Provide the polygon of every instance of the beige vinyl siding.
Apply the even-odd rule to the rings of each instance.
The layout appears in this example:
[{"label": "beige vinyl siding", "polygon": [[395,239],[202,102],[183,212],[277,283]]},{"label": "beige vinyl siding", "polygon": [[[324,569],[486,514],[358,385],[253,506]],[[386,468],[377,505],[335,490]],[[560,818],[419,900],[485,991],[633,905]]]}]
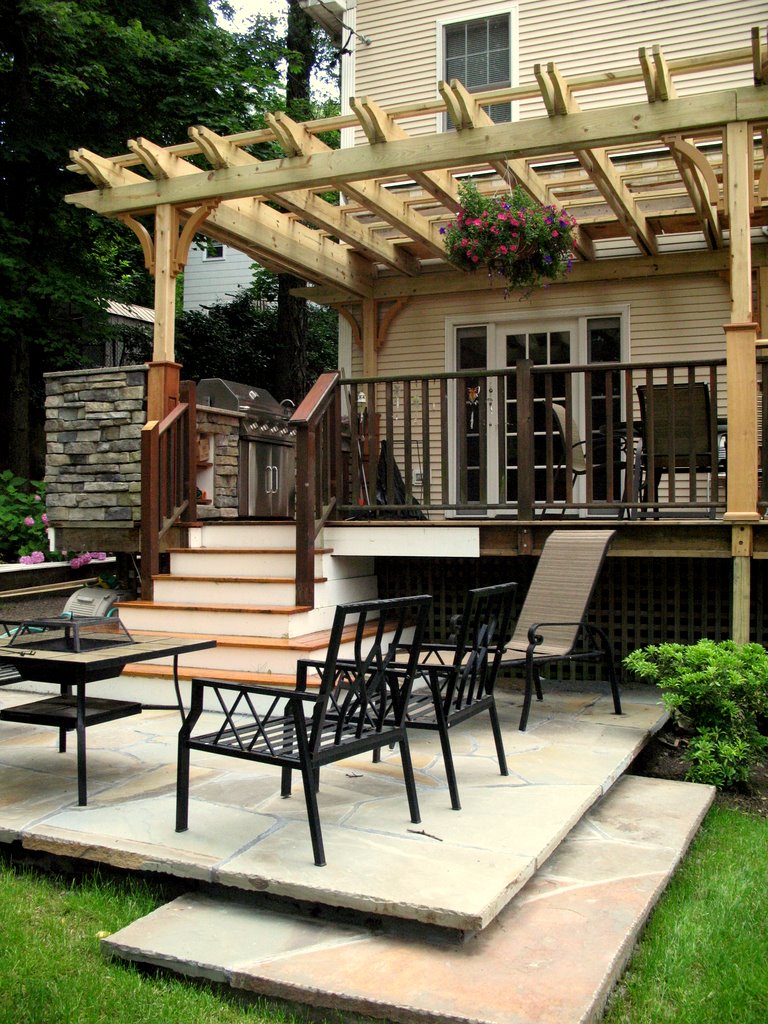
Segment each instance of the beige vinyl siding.
[{"label": "beige vinyl siding", "polygon": [[[519,26],[517,49],[519,84],[535,82],[534,64],[554,61],[566,77],[638,65],[638,48],[659,44],[668,60],[725,49],[750,47],[750,27],[766,23],[766,0],[548,0],[517,0],[501,6],[518,11]],[[404,102],[436,100],[436,82],[443,72],[437,68],[436,22],[440,19],[476,16],[489,9],[498,10],[498,4],[461,0],[357,0],[357,30],[372,40],[370,47],[357,44],[355,94],[372,96],[384,107],[395,107]],[[680,96],[697,90],[751,83],[750,67],[738,70],[716,71],[676,79]],[[642,83],[578,94],[584,108],[609,103],[626,103],[646,98]],[[430,115],[406,123],[410,131],[435,131],[436,116]],[[520,103],[519,116],[529,116],[543,112],[539,100]]]},{"label": "beige vinyl siding", "polygon": [[[590,315],[600,315],[604,309],[630,305],[630,360],[639,361],[674,359],[720,358],[725,356],[725,338],[723,327],[730,319],[728,285],[718,275],[700,275],[691,276],[650,277],[639,281],[603,282],[585,285],[563,284],[540,290],[523,303],[512,295],[506,301],[501,290],[486,293],[451,291],[439,297],[416,298],[393,320],[387,339],[378,354],[378,373],[385,376],[445,371],[446,321],[457,318],[468,324],[481,324],[492,318],[529,316],[568,316],[571,310],[588,311]],[[352,375],[361,373],[362,359],[359,347],[354,346]]]}]

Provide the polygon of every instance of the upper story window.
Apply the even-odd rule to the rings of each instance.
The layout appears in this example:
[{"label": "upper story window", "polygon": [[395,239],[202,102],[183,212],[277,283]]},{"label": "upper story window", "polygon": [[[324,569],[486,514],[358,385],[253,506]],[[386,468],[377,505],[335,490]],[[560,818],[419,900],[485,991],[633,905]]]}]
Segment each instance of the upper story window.
[{"label": "upper story window", "polygon": [[[511,85],[511,19],[509,13],[502,13],[460,22],[447,23],[443,24],[443,76],[445,80],[459,79],[471,93]],[[486,108],[493,121],[498,123],[511,121],[511,103],[499,103]],[[448,118],[446,128],[452,127]]]},{"label": "upper story window", "polygon": [[210,239],[206,239],[204,249],[203,260],[219,260],[224,259],[224,244]]}]

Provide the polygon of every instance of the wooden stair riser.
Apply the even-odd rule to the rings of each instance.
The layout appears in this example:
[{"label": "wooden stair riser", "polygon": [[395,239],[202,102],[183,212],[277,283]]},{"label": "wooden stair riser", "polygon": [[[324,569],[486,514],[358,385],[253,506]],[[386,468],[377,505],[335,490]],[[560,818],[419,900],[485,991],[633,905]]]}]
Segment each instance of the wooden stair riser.
[{"label": "wooden stair riser", "polygon": [[[295,578],[296,560],[295,552],[291,550],[263,550],[254,551],[245,549],[221,550],[214,548],[176,550],[170,554],[170,575],[224,577]],[[330,579],[343,579],[373,573],[373,558],[335,558],[329,551],[315,555],[315,577]]]},{"label": "wooden stair riser", "polygon": [[[241,522],[206,524],[189,531],[189,547],[220,548],[288,548],[295,547],[296,530],[294,522],[279,523]],[[322,546],[318,538],[317,545]]]},{"label": "wooden stair riser", "polygon": [[[180,579],[173,576],[161,576],[154,580],[154,601],[157,608],[165,604],[188,604],[214,608],[222,606],[290,608],[296,604],[295,582],[267,582],[244,579]],[[377,580],[370,575],[345,580],[317,581],[315,589],[315,603],[319,606],[375,598],[377,591]]]},{"label": "wooden stair riser", "polygon": [[282,637],[296,637],[330,627],[336,607],[328,607],[290,611],[277,609],[273,611],[257,608],[203,607],[155,604],[147,607],[121,606],[120,615],[128,630],[137,630],[178,633],[194,633],[206,635]]}]

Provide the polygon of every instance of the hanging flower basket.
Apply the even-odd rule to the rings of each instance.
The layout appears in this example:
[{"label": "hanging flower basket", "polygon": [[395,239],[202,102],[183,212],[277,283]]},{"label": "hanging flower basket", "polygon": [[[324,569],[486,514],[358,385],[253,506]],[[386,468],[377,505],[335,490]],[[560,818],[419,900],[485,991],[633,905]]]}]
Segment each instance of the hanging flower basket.
[{"label": "hanging flower basket", "polygon": [[490,277],[499,276],[505,279],[508,290],[520,290],[527,296],[535,288],[563,278],[571,268],[573,260],[573,242],[576,220],[564,210],[553,206],[540,206],[532,201],[518,185],[506,193],[482,195],[472,181],[459,184],[461,207],[454,220],[440,230],[443,235],[448,262],[464,270],[486,268]]}]

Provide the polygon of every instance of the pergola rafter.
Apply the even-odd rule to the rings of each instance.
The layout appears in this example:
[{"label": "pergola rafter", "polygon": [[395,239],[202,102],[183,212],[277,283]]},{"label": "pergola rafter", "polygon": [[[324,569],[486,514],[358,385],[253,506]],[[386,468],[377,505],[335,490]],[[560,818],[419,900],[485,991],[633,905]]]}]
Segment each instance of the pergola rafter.
[{"label": "pergola rafter", "polygon": [[[768,86],[764,85],[766,61],[761,32],[754,30],[748,48],[667,61],[659,46],[639,51],[637,66],[566,79],[554,64],[536,66],[536,84],[470,94],[460,82],[439,83],[440,99],[385,109],[368,95],[351,100],[352,114],[300,123],[281,113],[267,115],[268,128],[224,137],[201,125],[190,128],[188,142],[162,148],[140,138],[130,143],[130,153],[107,158],[83,151],[75,153],[75,170],[87,175],[97,188],[68,196],[67,201],[103,215],[123,219],[140,237],[148,267],[157,267],[158,232],[143,227],[142,220],[170,208],[178,224],[167,263],[169,273],[187,257],[183,250],[194,229],[242,250],[264,266],[307,279],[319,301],[373,304],[408,296],[479,287],[477,275],[468,275],[447,263],[440,228],[451,220],[459,204],[458,181],[471,174],[483,189],[498,191],[519,183],[535,203],[565,205],[580,222],[573,281],[613,276],[609,261],[621,256],[619,274],[632,276],[633,254],[639,273],[664,273],[669,265],[662,243],[673,236],[692,253],[687,266],[722,266],[722,261],[698,259],[707,248],[713,258],[723,251],[731,212],[725,168],[726,137],[754,140],[768,127]],[[746,67],[754,84],[679,96],[677,75],[738,65]],[[756,184],[766,180],[763,148],[748,141],[750,167],[739,188],[748,190],[750,227],[768,226],[768,200]],[[502,124],[493,123],[485,108],[493,103],[540,98],[546,114]],[[646,97],[621,105],[591,107],[577,99],[591,90],[641,85]],[[411,135],[400,122],[417,114],[448,112],[457,131]],[[349,149],[332,150],[318,136],[322,131],[357,126],[366,141]],[[259,161],[243,147],[277,139],[284,156]],[[318,193],[339,190],[349,202],[336,206]],[[383,339],[378,337],[362,347],[372,355]],[[155,348],[166,357],[174,348],[167,341]],[[361,322],[375,322],[370,310]]]}]

